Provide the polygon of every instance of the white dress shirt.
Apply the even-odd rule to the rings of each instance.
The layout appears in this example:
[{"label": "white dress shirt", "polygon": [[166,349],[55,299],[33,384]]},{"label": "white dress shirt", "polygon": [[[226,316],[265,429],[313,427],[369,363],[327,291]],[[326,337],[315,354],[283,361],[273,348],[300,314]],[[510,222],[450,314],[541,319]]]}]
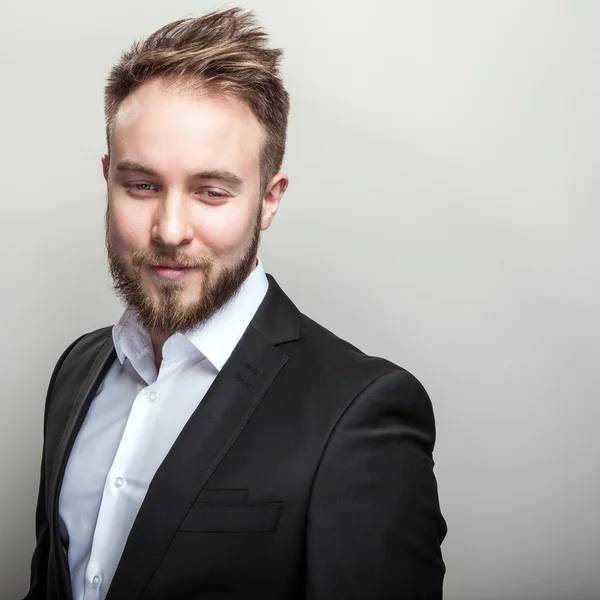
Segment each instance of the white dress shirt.
[{"label": "white dress shirt", "polygon": [[74,445],[66,469],[59,501],[60,528],[64,543],[68,548],[68,559],[74,600],[104,600],[111,583],[130,531],[154,475],[187,421],[200,402],[234,349],[266,294],[268,281],[260,261],[233,299],[200,328],[188,334],[175,333],[164,344],[162,361],[157,373],[150,337],[140,326],[133,311],[127,309],[112,331],[117,357],[96,393]]}]

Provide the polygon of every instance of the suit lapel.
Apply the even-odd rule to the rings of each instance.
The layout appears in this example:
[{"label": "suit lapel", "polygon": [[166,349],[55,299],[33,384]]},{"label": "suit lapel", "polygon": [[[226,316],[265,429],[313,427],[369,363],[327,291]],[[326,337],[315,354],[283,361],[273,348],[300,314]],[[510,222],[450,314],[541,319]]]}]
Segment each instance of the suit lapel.
[{"label": "suit lapel", "polygon": [[190,418],[153,478],[133,526],[107,596],[106,600],[137,599],[143,592],[192,504],[245,426],[272,382],[287,360],[287,356],[265,338],[261,329],[263,306],[269,294],[254,319],[201,402]]},{"label": "suit lapel", "polygon": [[[47,495],[47,513],[54,531],[53,535],[56,576],[63,589],[65,597],[71,598],[71,591],[69,570],[59,531],[59,497],[66,466],[73,444],[97,389],[116,356],[110,334],[110,327],[93,333],[84,338],[85,343],[77,344],[71,352],[75,355],[65,362],[55,381],[46,430],[46,453],[47,467],[50,473]],[[73,381],[83,381],[78,390],[73,390]],[[53,437],[60,432],[60,438]]]}]

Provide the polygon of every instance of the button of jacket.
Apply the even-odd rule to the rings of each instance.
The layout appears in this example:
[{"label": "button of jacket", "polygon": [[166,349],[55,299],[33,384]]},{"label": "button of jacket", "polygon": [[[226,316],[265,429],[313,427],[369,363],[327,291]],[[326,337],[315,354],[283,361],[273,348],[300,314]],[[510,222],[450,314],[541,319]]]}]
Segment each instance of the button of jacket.
[{"label": "button of jacket", "polygon": [[154,392],[150,392],[147,397],[148,402],[151,403],[155,401],[157,397],[157,393],[153,391]]},{"label": "button of jacket", "polygon": [[97,575],[93,577],[92,582],[92,583],[94,587],[98,587],[100,585],[101,581],[101,577],[98,575]]},{"label": "button of jacket", "polygon": [[120,477],[117,477],[115,480],[115,486],[118,488],[122,487],[124,484],[124,479]]}]

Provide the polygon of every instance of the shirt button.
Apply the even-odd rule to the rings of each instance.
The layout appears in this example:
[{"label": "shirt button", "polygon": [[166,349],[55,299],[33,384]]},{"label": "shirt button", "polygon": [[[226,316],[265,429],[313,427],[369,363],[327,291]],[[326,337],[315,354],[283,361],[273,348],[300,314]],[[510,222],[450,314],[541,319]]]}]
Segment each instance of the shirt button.
[{"label": "shirt button", "polygon": [[124,479],[120,477],[117,477],[115,480],[115,486],[118,488],[122,487],[124,484]]},{"label": "shirt button", "polygon": [[157,398],[157,393],[153,391],[154,392],[150,392],[147,397],[148,402],[150,403],[154,402]]},{"label": "shirt button", "polygon": [[92,582],[92,583],[94,587],[98,587],[100,585],[101,581],[101,577],[97,575],[93,577]]}]

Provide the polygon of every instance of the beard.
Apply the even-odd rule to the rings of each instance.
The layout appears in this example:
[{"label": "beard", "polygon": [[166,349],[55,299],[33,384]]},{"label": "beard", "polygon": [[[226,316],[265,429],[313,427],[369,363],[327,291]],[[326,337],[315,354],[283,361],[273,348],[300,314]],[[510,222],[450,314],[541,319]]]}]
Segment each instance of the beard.
[{"label": "beard", "polygon": [[[261,228],[262,203],[259,208],[250,245],[234,264],[224,267],[214,278],[215,262],[213,257],[207,254],[189,255],[174,250],[169,252],[133,252],[130,257],[131,267],[128,266],[125,254],[121,253],[112,243],[109,232],[109,210],[107,202],[106,217],[106,246],[109,268],[115,293],[124,302],[127,307],[136,311],[139,323],[151,334],[168,337],[176,332],[187,332],[195,329],[204,323],[234,297],[256,264]],[[202,285],[198,297],[189,305],[183,305],[180,296],[186,285],[186,281],[154,279],[159,296],[158,301],[151,299],[143,287],[141,271],[143,267],[155,267],[165,263],[176,264],[182,267],[197,268],[202,269]]]}]

